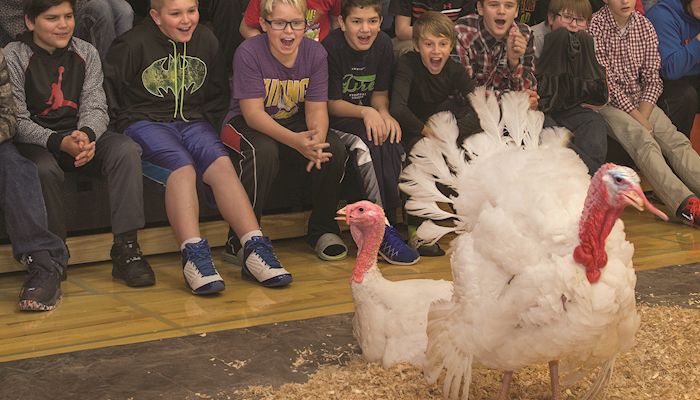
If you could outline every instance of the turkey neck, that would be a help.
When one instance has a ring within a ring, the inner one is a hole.
[[[588,192],[579,226],[579,236],[580,244],[576,248],[573,255],[576,262],[583,265],[586,269],[587,278],[591,284],[599,280],[602,268],[607,264],[607,254],[605,250],[605,242],[615,223],[624,210],[624,206],[617,208],[611,206],[608,201],[608,193],[598,173],[592,180]]]
[[[361,283],[365,277],[365,273],[373,267],[376,267],[378,251],[382,241],[384,233],[385,225],[383,220],[379,221],[375,221],[369,226],[362,230],[366,231],[362,235],[362,240],[356,240],[358,247],[358,251],[355,266],[352,275],[353,282]],[[351,226],[351,231],[354,229],[362,229],[362,228]],[[352,236],[355,237],[355,231]]]

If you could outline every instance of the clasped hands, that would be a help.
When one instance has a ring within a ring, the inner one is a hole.
[[[87,134],[79,130],[75,130],[70,134],[63,137],[60,146],[60,150],[68,154],[73,157],[75,168],[80,167],[88,163],[95,155],[95,142],[91,142]]]

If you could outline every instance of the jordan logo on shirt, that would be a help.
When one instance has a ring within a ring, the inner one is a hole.
[[[64,107],[70,107],[77,110],[77,105],[75,102],[65,99],[61,86],[62,86],[62,77],[65,70],[64,66],[58,66],[58,73],[59,73],[57,82],[51,84],[51,94],[49,98],[46,103],[50,106],[39,114],[43,116],[48,115],[48,113],[59,108]]]

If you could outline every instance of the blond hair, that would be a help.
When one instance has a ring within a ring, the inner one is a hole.
[[[274,6],[279,4],[283,4],[291,6],[298,10],[305,19],[306,17],[307,9],[307,5],[306,0],[260,0],[260,16],[262,19],[266,19],[272,14]],[[250,0],[255,1],[257,0]]]
[[[445,37],[449,39],[452,46],[454,46],[456,41],[455,34],[454,23],[450,18],[443,14],[435,11],[427,11],[422,14],[415,22],[413,26],[413,32],[412,39],[414,44],[417,46],[423,36],[424,38],[428,33],[438,37]]]

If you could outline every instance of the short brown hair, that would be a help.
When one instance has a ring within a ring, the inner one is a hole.
[[[163,3],[167,0],[150,0],[150,8],[152,9],[159,10],[163,7]],[[195,2],[198,6],[199,5],[199,1],[197,0],[195,0]]]
[[[23,13],[33,24],[38,16],[52,7],[58,6],[64,3],[69,3],[74,10],[75,8],[76,0],[23,0]]]
[[[586,21],[590,22],[592,15],[592,8],[589,0],[551,0],[548,9],[548,13],[553,16],[565,10],[573,13],[577,14],[586,19]]]
[[[423,37],[429,33],[438,37],[443,36],[448,38],[452,46],[454,46],[456,41],[455,36],[454,22],[445,15],[435,11],[427,11],[420,16],[415,22],[413,26],[413,32],[412,39],[414,44],[417,45]]]
[[[350,13],[352,9],[357,8],[372,8],[377,12],[380,17],[382,17],[381,7],[380,0],[342,0],[341,15],[344,21]]]

